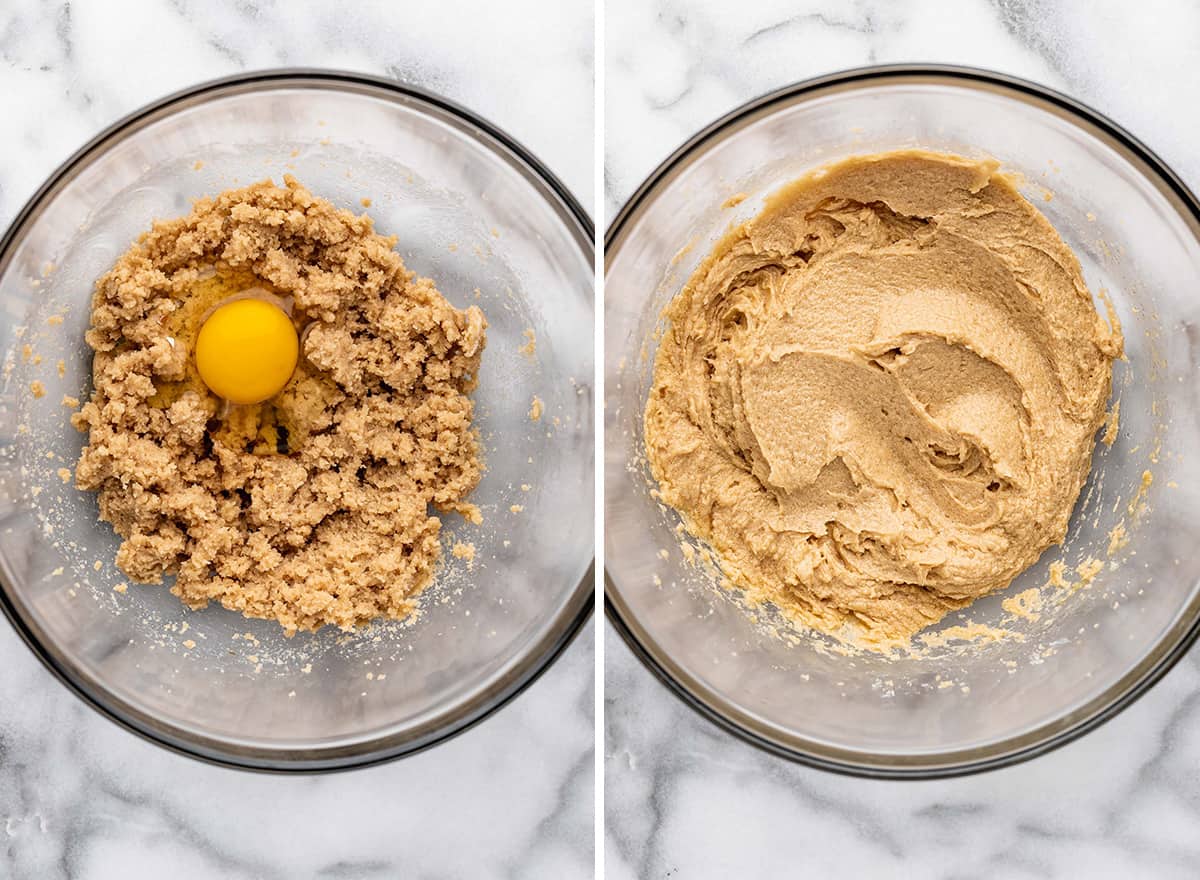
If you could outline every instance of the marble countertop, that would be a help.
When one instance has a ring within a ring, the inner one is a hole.
[[[272,777],[216,768],[166,752],[125,732],[90,710],[46,672],[6,624],[0,628],[0,878],[96,880],[174,877],[238,880],[311,877],[368,880],[402,877],[590,877],[593,860],[593,624],[577,638],[557,664],[514,702],[481,725],[427,753],[368,770],[322,776]],[[15,0],[0,11],[0,115],[7,121],[0,170],[0,226],[5,225],[48,173],[96,131],[151,100],[187,85],[246,69],[280,66],[322,66],[369,72],[428,87],[478,111],[528,146],[592,209],[592,10],[588,2],[547,5],[528,0],[501,14],[479,13],[478,3],[404,4],[355,2],[350,16],[344,4],[204,3],[155,0],[133,4]]]
[[[609,878],[808,877],[970,878],[1113,877],[1191,878],[1200,875],[1200,651],[1193,652],[1133,707],[1085,738],[1029,763],[975,777],[915,783],[856,780],[786,763],[729,737],[682,705],[643,668],[606,624],[605,725],[606,865]],[[1029,78],[1076,96],[1127,127],[1172,165],[1193,189],[1200,189],[1200,122],[1190,110],[1200,102],[1200,69],[1189,63],[1200,28],[1200,9],[1169,3],[1095,4],[968,0],[960,3],[819,2],[694,3],[611,0],[606,4],[606,216],[608,220],[656,164],[695,131],[750,98],[797,80],[862,64],[913,61],[970,64]]]

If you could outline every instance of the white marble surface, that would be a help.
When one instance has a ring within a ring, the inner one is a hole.
[[[473,730],[429,752],[385,766],[330,776],[281,778],[220,769],[167,753],[126,733],[88,709],[47,674],[6,625],[0,628],[0,878],[94,880],[156,878],[323,878],[584,877],[593,873],[593,628],[590,624],[555,667],[513,703]],[[152,99],[198,81],[246,69],[288,65],[337,67],[375,73],[430,87],[480,112],[521,140],[569,185],[590,211],[592,198],[592,13],[590,3],[544,4],[529,0],[499,12],[473,3],[219,3],[195,0],[56,3],[16,0],[0,5],[0,115],[5,121],[0,163],[0,225],[6,223],[51,169],[97,130]]]
[[[639,663],[606,625],[606,867],[610,878],[809,877],[992,878],[1193,878],[1200,875],[1200,651],[1194,651],[1144,698],[1104,727],[1057,752],[1011,769],[965,779],[914,783],[867,781],[837,776],[779,761],[722,733],[674,699]],[[984,66],[1030,78],[1073,94],[1126,126],[1163,156],[1194,189],[1200,188],[1200,122],[1192,110],[1200,104],[1200,69],[1193,64],[1200,12],[1192,3],[1085,3],[964,0],[960,2],[692,2],[609,0],[606,6],[606,214],[608,218],[654,166],[694,131],[751,97],[799,79],[867,63],[923,60]]]

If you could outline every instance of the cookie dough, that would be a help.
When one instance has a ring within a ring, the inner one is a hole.
[[[412,613],[441,556],[439,512],[454,511],[478,522],[479,511],[466,500],[482,474],[471,398],[485,341],[486,320],[478,307],[456,310],[428,280],[408,271],[389,238],[373,232],[372,222],[315,197],[289,176],[282,189],[268,181],[198,201],[188,217],[155,223],[96,285],[87,342],[94,350],[94,392],[73,421],[89,437],[76,470],[77,486],[98,492],[100,514],[123,538],[116,564],[137,582],[161,582],[164,575],[177,576],[172,591],[195,609],[213,600],[252,617],[276,618],[288,634],[332,624],[346,629],[379,617],[402,618]],[[249,291],[287,307],[302,337],[300,364],[283,391],[263,404],[231,407],[198,382],[191,348],[199,322],[220,300]]]
[[[669,305],[645,414],[647,458],[664,500],[679,510],[689,530],[715,547],[731,580],[804,625],[872,647],[906,644],[916,632],[984,595],[1004,588],[1048,547],[1060,542],[1089,469],[1095,434],[1104,423],[1113,359],[1122,353],[1121,335],[1098,315],[1074,255],[1043,216],[1022,197],[995,164],[918,150],[857,157],[813,172],[776,194],[758,216],[728,233]]]

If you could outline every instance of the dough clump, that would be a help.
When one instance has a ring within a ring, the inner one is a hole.
[[[914,150],[856,157],[813,172],[774,195],[761,214],[728,233],[664,312],[669,324],[658,351],[644,420],[648,459],[664,500],[681,513],[689,530],[716,548],[727,574],[754,599],[768,601],[799,623],[872,648],[901,645],[948,613],[1005,586],[1065,536],[1072,509],[1088,475],[1096,431],[1102,426],[1121,335],[1098,315],[1074,254],[1045,219],[997,169],[996,163]]]
[[[414,276],[393,249],[396,240],[375,233],[370,218],[335,208],[287,176],[284,188],[267,181],[197,201],[188,217],[156,222],[96,284],[87,342],[94,350],[94,392],[73,421],[89,437],[76,470],[77,486],[98,492],[100,514],[123,538],[116,563],[131,579],[154,583],[175,574],[173,592],[194,609],[215,600],[248,616],[277,619],[288,634],[332,624],[346,629],[379,617],[402,618],[412,613],[441,556],[439,511],[456,511],[477,522],[479,510],[465,500],[482,476],[472,400],[487,324],[479,308],[455,309],[427,279]],[[262,405],[230,408],[198,382],[190,350],[204,296],[251,285],[290,307],[302,337],[300,365],[283,391]]]

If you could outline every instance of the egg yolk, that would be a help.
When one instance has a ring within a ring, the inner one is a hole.
[[[255,404],[267,400],[283,389],[295,370],[299,351],[297,332],[289,316],[274,304],[259,299],[240,299],[218,307],[202,325],[195,342],[196,366],[201,378],[213,393],[235,404]]]

